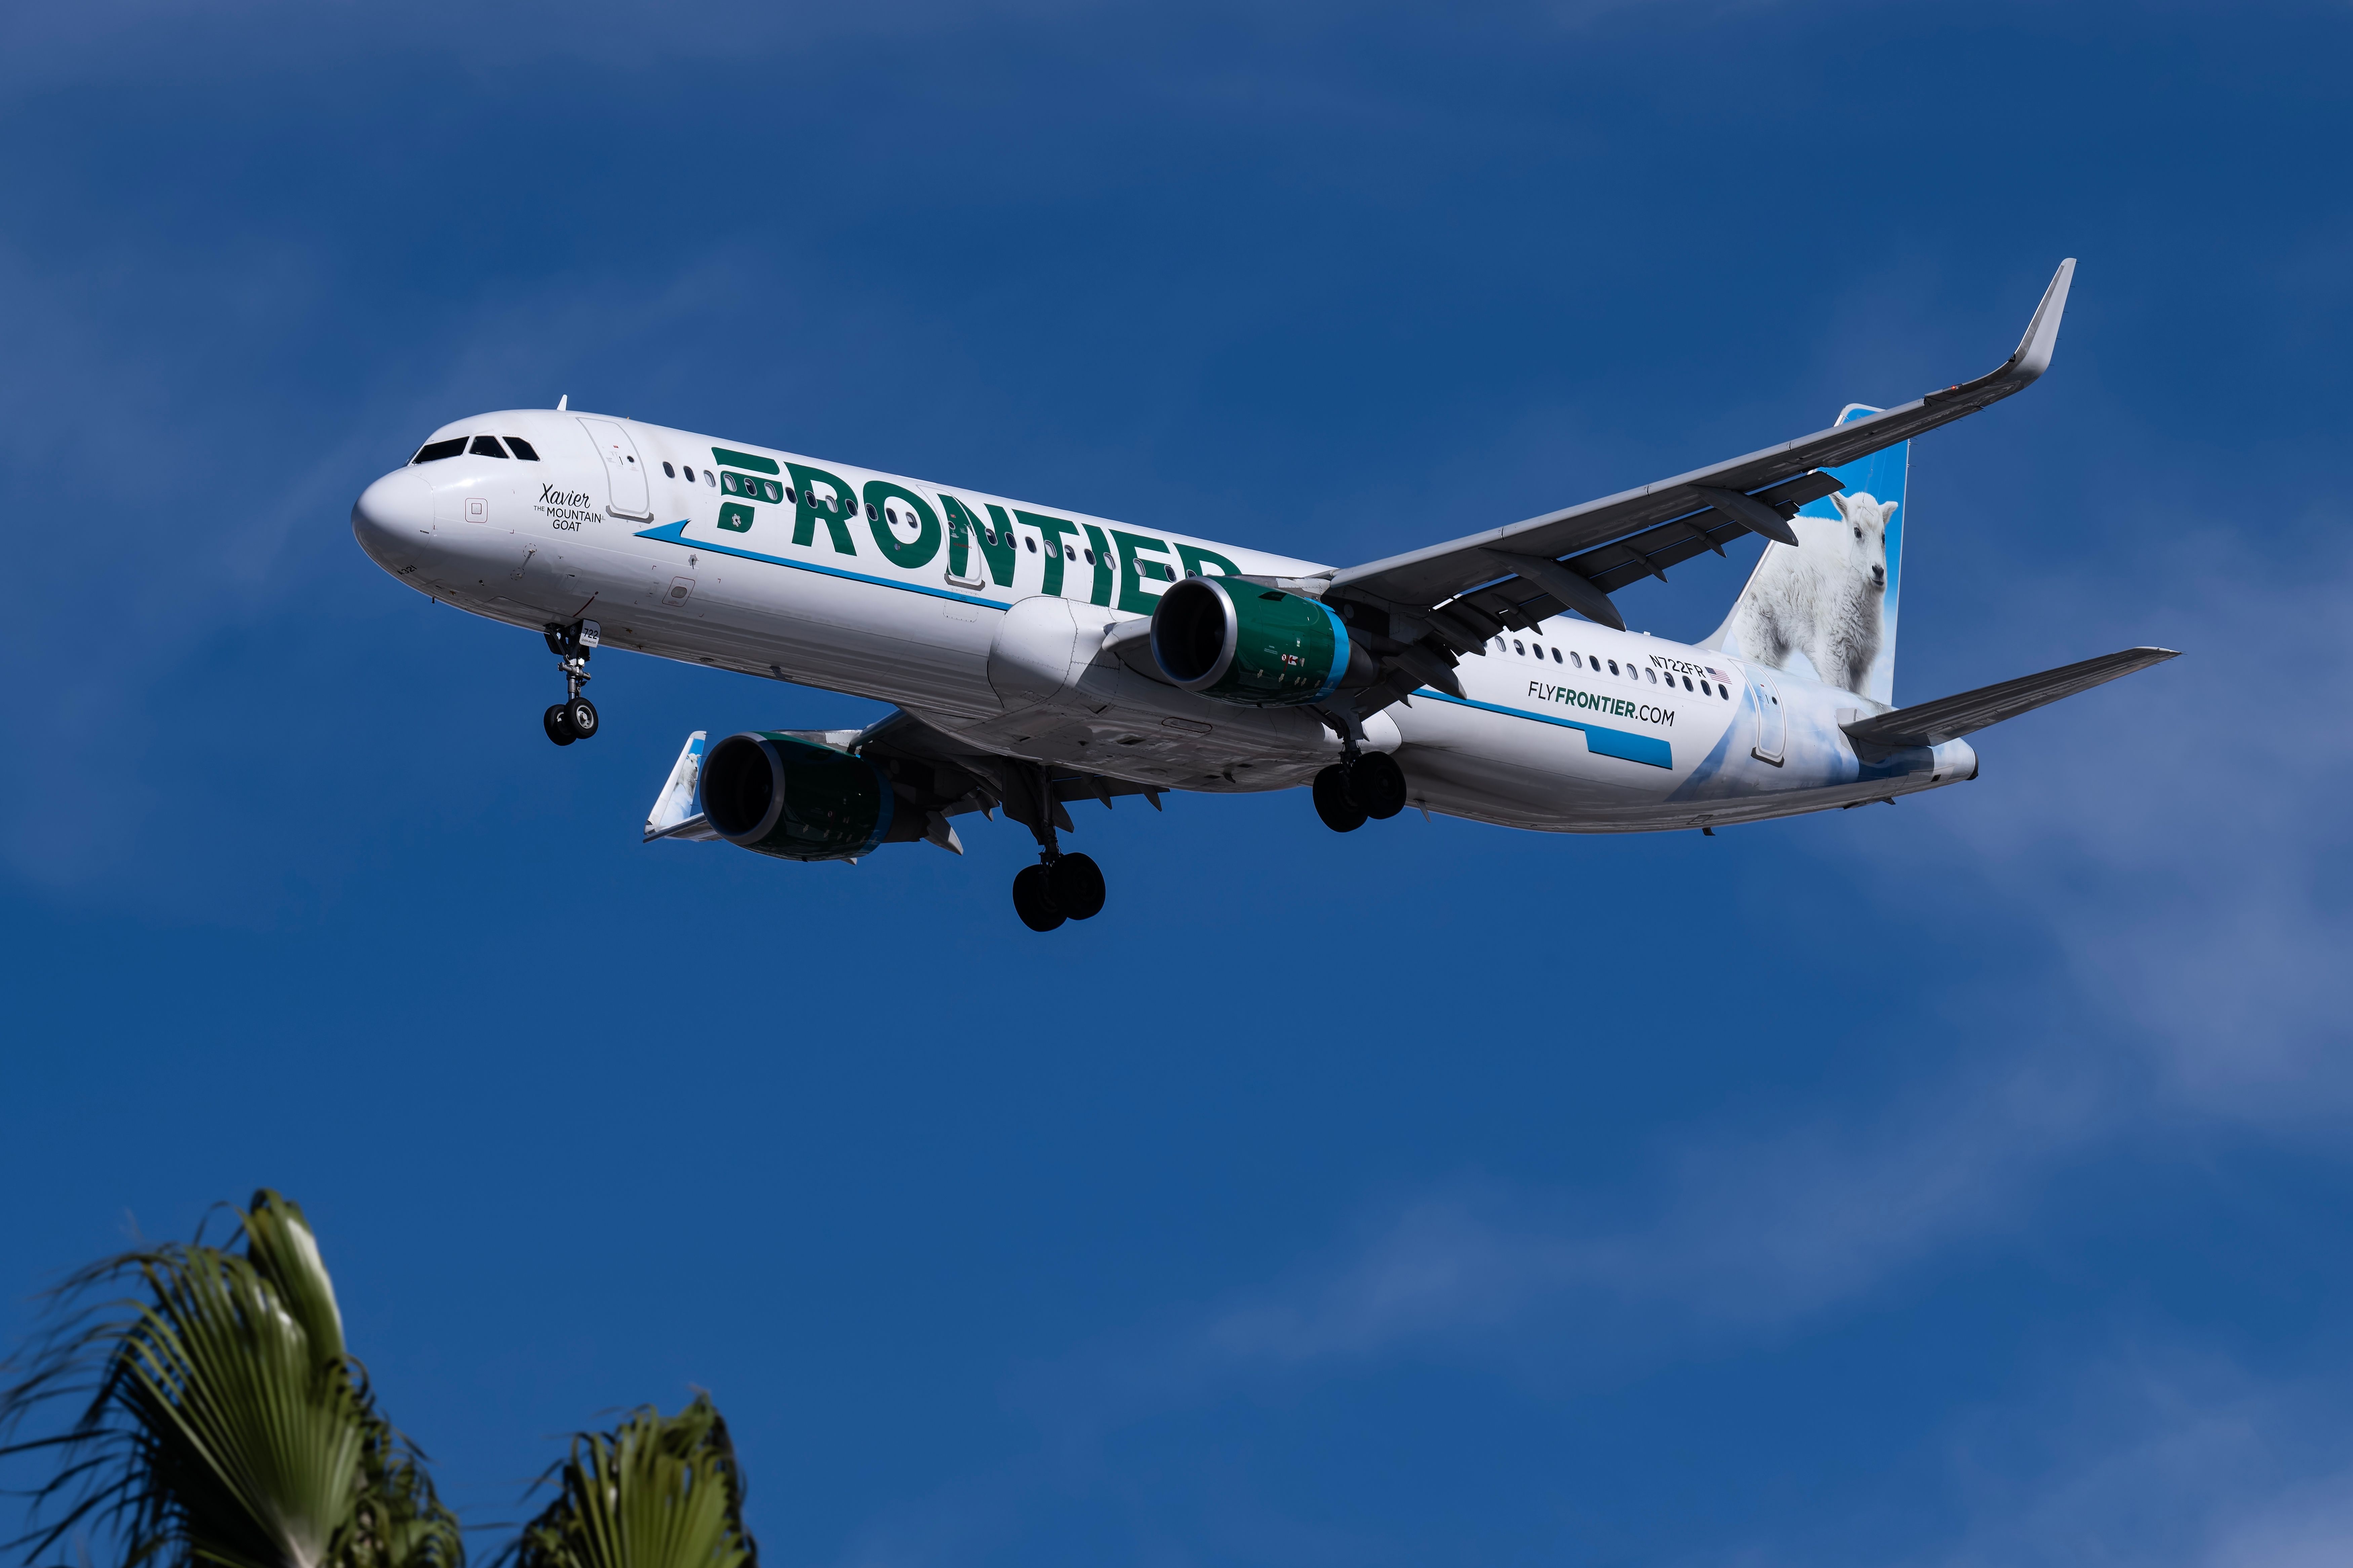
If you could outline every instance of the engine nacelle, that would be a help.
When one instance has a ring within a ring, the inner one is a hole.
[[[1376,673],[1371,657],[1353,646],[1342,620],[1316,599],[1249,583],[1193,575],[1165,589],[1152,616],[1150,639],[1154,659],[1163,675],[1176,686],[1221,701],[1258,707],[1291,706],[1323,701],[1347,682],[1354,664],[1362,684]]]
[[[867,759],[778,732],[744,732],[728,736],[711,748],[702,766],[700,786],[705,820],[723,837],[737,846],[776,857],[806,861],[860,858],[891,837],[896,800],[886,774]]]

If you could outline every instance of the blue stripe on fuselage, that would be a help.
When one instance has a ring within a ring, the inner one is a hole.
[[[1588,752],[1672,771],[1672,747],[1665,740],[1464,698],[1456,698],[1423,686],[1413,696],[1579,731],[1585,733]]]
[[[813,563],[777,557],[702,539],[688,541],[682,537],[690,520],[682,521],[634,533],[634,537],[667,542],[708,552],[714,552],[999,610],[1008,608],[1004,602],[871,575]]]

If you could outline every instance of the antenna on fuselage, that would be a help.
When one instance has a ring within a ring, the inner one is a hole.
[[[568,411],[568,394],[560,396],[555,410],[560,412]]]

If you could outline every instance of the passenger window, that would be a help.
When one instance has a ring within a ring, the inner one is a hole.
[[[1038,543],[1035,537],[1027,537],[1024,542],[1027,548],[1032,553],[1037,552]]]
[[[868,502],[864,508],[865,514],[869,521],[878,521],[879,515],[878,510],[874,504]]]
[[[1077,558],[1075,549],[1066,543],[1062,548],[1066,560],[1074,562]]]
[[[1550,651],[1554,663],[1558,664],[1562,662],[1561,651],[1556,647]]]
[[[1688,691],[1694,689],[1691,679],[1687,675],[1682,678],[1683,688]]]
[[[677,478],[676,470],[671,463],[664,461],[662,465],[666,477]]]
[[[1525,649],[1523,644],[1515,638],[1512,645],[1514,653],[1525,657]]]
[[[797,504],[799,498],[796,489],[790,485],[785,488],[785,499],[789,503]]]
[[[470,447],[471,454],[505,459],[508,455],[494,437],[478,435],[472,441]]]
[[[1644,672],[1647,679],[1652,683],[1657,683],[1657,678],[1654,669],[1646,667]]]
[[[1615,676],[1619,674],[1619,667],[1616,661],[1610,660],[1608,665],[1609,673]]]
[[[510,436],[504,438],[515,458],[524,460],[536,462],[540,460],[535,449],[526,441],[520,437]]]
[[[1091,565],[1095,564],[1095,557],[1093,550],[1090,548],[1082,552],[1086,563]]]
[[[713,473],[710,470],[703,470],[702,479],[707,487],[714,486],[716,481]]]
[[[465,439],[460,437],[429,443],[422,447],[412,459],[412,463],[427,463],[448,458],[463,454],[466,445]]]
[[[1544,649],[1540,644],[1531,643],[1530,647],[1534,657],[1540,660],[1544,658]]]

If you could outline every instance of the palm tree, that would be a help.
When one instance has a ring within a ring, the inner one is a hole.
[[[756,1545],[743,1521],[744,1480],[725,1424],[705,1393],[674,1416],[664,1418],[650,1405],[634,1411],[614,1432],[575,1434],[569,1458],[542,1479],[556,1482],[557,1495],[498,1558],[495,1568],[757,1568]]]
[[[0,1394],[0,1459],[38,1455],[54,1461],[55,1473],[34,1492],[35,1529],[16,1542],[33,1562],[78,1531],[109,1532],[119,1540],[123,1568],[462,1568],[463,1550],[455,1516],[439,1502],[417,1451],[381,1415],[361,1365],[349,1354],[331,1279],[301,1207],[265,1188],[238,1216],[243,1255],[195,1242],[129,1252],[88,1268],[59,1287],[58,1324],[37,1344],[22,1379]],[[9,1442],[57,1402],[88,1399],[78,1417],[61,1432]],[[132,1279],[144,1286],[144,1300],[91,1300],[102,1287]]]

